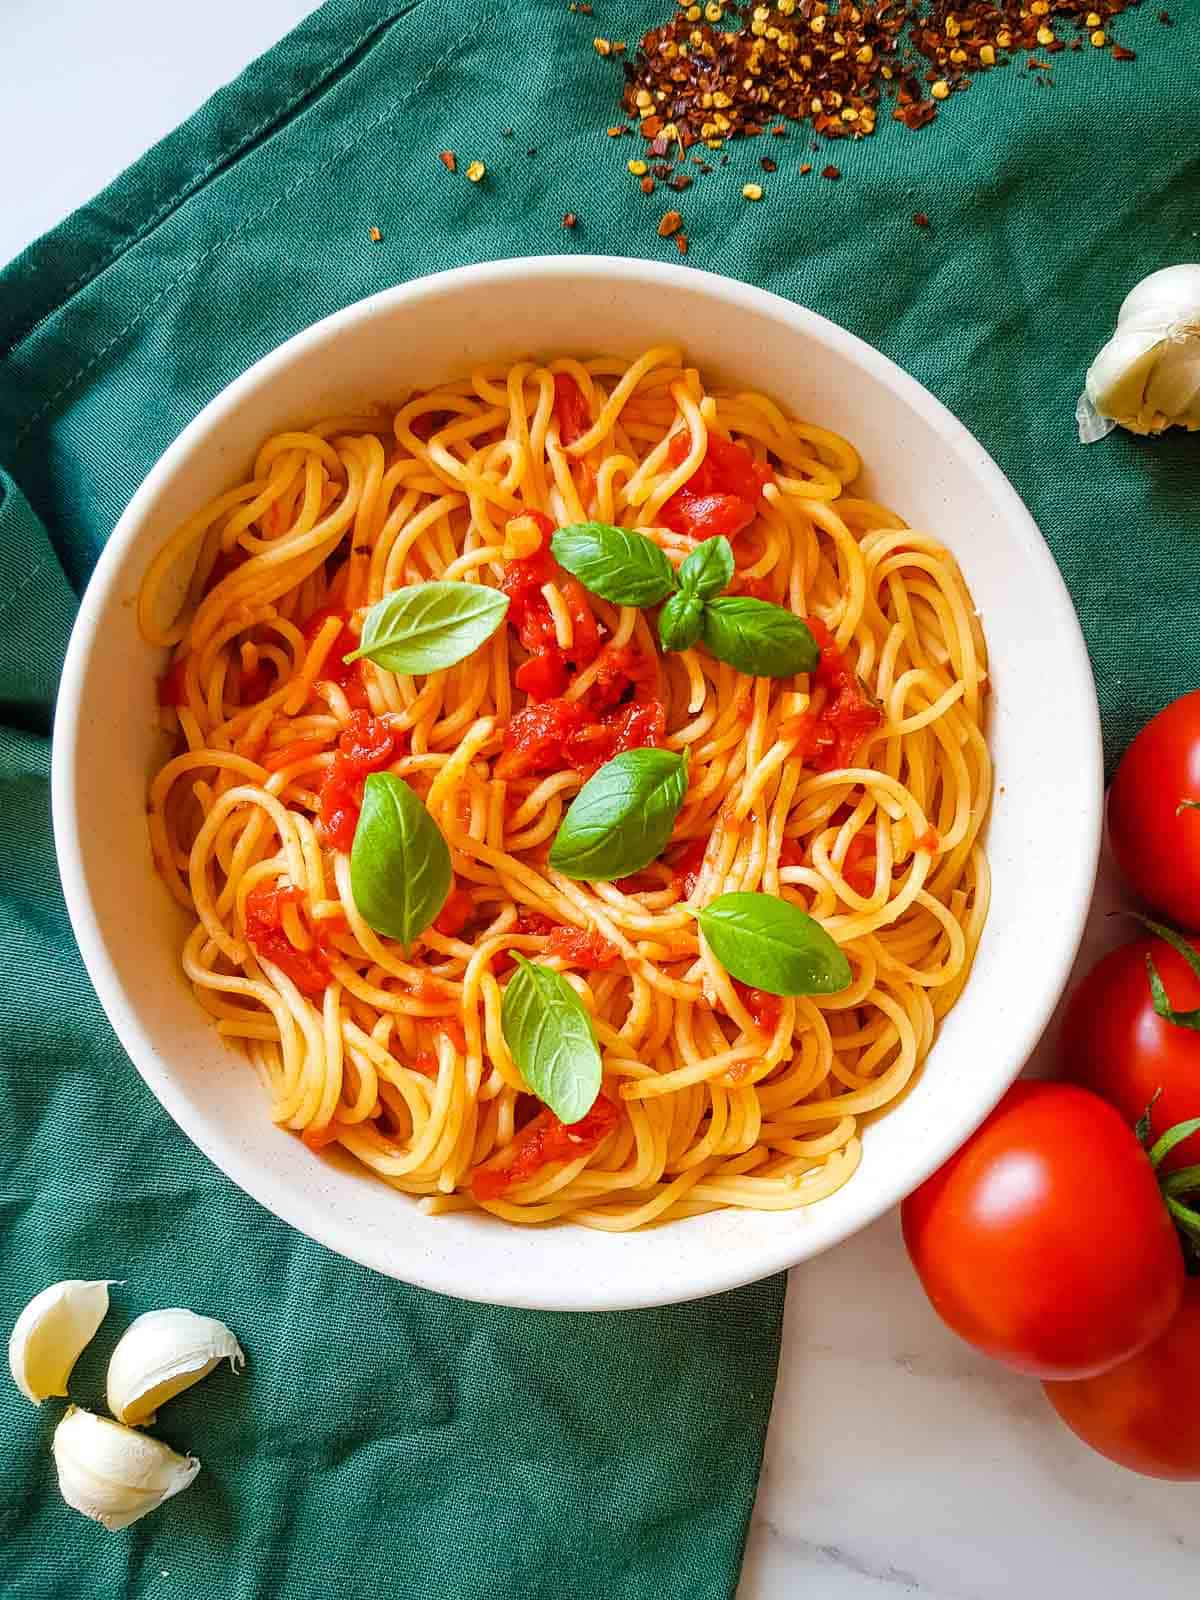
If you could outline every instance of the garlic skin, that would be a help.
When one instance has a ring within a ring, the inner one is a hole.
[[[52,1448],[62,1496],[65,1502],[111,1531],[124,1529],[188,1486],[201,1469],[198,1458],[181,1456],[161,1442],[107,1418],[71,1406],[55,1430]]]
[[[1091,365],[1076,410],[1080,441],[1093,443],[1118,425],[1141,435],[1157,434],[1172,426],[1200,430],[1200,264],[1179,264],[1150,274],[1130,292],[1120,308],[1116,331]]]
[[[69,1377],[79,1356],[95,1334],[109,1310],[108,1286],[119,1280],[65,1280],[48,1286],[29,1302],[19,1316],[11,1334],[8,1348],[10,1371],[19,1390],[37,1406],[46,1398],[66,1396]]]
[[[106,1390],[109,1409],[122,1422],[136,1427],[154,1421],[158,1407],[207,1376],[225,1358],[235,1371],[244,1366],[245,1357],[232,1331],[220,1321],[178,1307],[150,1312],[136,1318],[122,1335],[110,1359]]]

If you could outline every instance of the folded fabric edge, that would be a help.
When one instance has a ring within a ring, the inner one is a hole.
[[[302,109],[311,98],[352,66],[400,18],[422,0],[328,0],[256,59],[90,200],[28,246],[0,272],[0,360],[5,359],[49,316],[231,164]]]

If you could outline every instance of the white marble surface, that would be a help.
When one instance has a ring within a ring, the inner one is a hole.
[[[739,1600],[881,1600],[918,1593],[932,1600],[1126,1600],[1132,1592],[1157,1600],[1190,1600],[1200,1587],[1200,1488],[1152,1483],[1121,1472],[1079,1446],[1048,1411],[1038,1385],[1006,1373],[955,1340],[935,1319],[907,1265],[895,1215],[791,1275],[779,1387]],[[0,173],[0,257],[9,257],[105,183],[314,6],[307,0],[207,0],[198,8],[161,0],[4,0],[0,45]],[[1106,883],[1093,918],[1089,955],[1115,937],[1104,917],[1113,897]]]

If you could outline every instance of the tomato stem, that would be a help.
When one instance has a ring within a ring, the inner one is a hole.
[[[1200,1118],[1194,1118],[1176,1124],[1162,1135],[1148,1152],[1150,1161],[1156,1170],[1160,1167],[1166,1156],[1181,1142],[1200,1131]],[[1185,1170],[1194,1171],[1200,1170],[1194,1168]]]
[[[1200,1032],[1200,1008],[1185,1012],[1173,1009],[1160,975],[1149,953],[1146,957],[1146,968],[1155,1014],[1170,1023]],[[1187,963],[1193,973],[1200,979],[1200,955],[1183,936],[1176,931],[1139,913],[1132,913],[1147,929],[1170,945]]]

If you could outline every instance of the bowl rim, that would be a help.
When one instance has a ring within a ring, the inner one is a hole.
[[[845,358],[923,419],[982,485],[1031,564],[1045,604],[1057,613],[1058,643],[1068,668],[1072,710],[1087,722],[1080,737],[1088,756],[1079,786],[1080,812],[1076,819],[1076,888],[1056,929],[1046,931],[1054,943],[1011,1039],[1012,1075],[979,1096],[968,1113],[948,1122],[878,1187],[867,1210],[847,1217],[813,1252],[805,1249],[802,1228],[746,1250],[712,1252],[707,1270],[682,1283],[647,1285],[621,1293],[597,1292],[587,1281],[537,1288],[535,1276],[496,1302],[483,1275],[477,1289],[443,1267],[436,1251],[418,1272],[406,1261],[402,1281],[460,1298],[545,1310],[621,1310],[683,1302],[756,1282],[836,1244],[876,1220],[938,1168],[989,1114],[1032,1054],[1064,991],[1085,927],[1099,861],[1103,816],[1103,760],[1098,703],[1087,649],[1068,590],[1052,554],[1018,493],[981,443],[929,390],[873,346],[829,319],[770,291],[690,267],[623,257],[574,255],[521,257],[450,269],[380,291],[310,325],[267,353],[216,394],[172,441],[140,484],[107,541],[83,595],[58,688],[52,752],[51,811],[58,866],[70,921],[90,980],[119,1041],[146,1084],[182,1131],[223,1173],[269,1212],[336,1253],[390,1277],[401,1276],[384,1239],[352,1229],[334,1213],[302,1214],[291,1188],[214,1129],[196,1126],[183,1094],[149,1038],[118,977],[90,898],[74,810],[77,733],[84,680],[101,624],[115,601],[113,591],[133,545],[144,535],[144,512],[178,469],[254,390],[283,374],[296,356],[364,321],[401,312],[450,287],[482,292],[532,277],[548,282],[588,277],[661,289],[698,289],[726,303],[787,322],[808,340]]]

